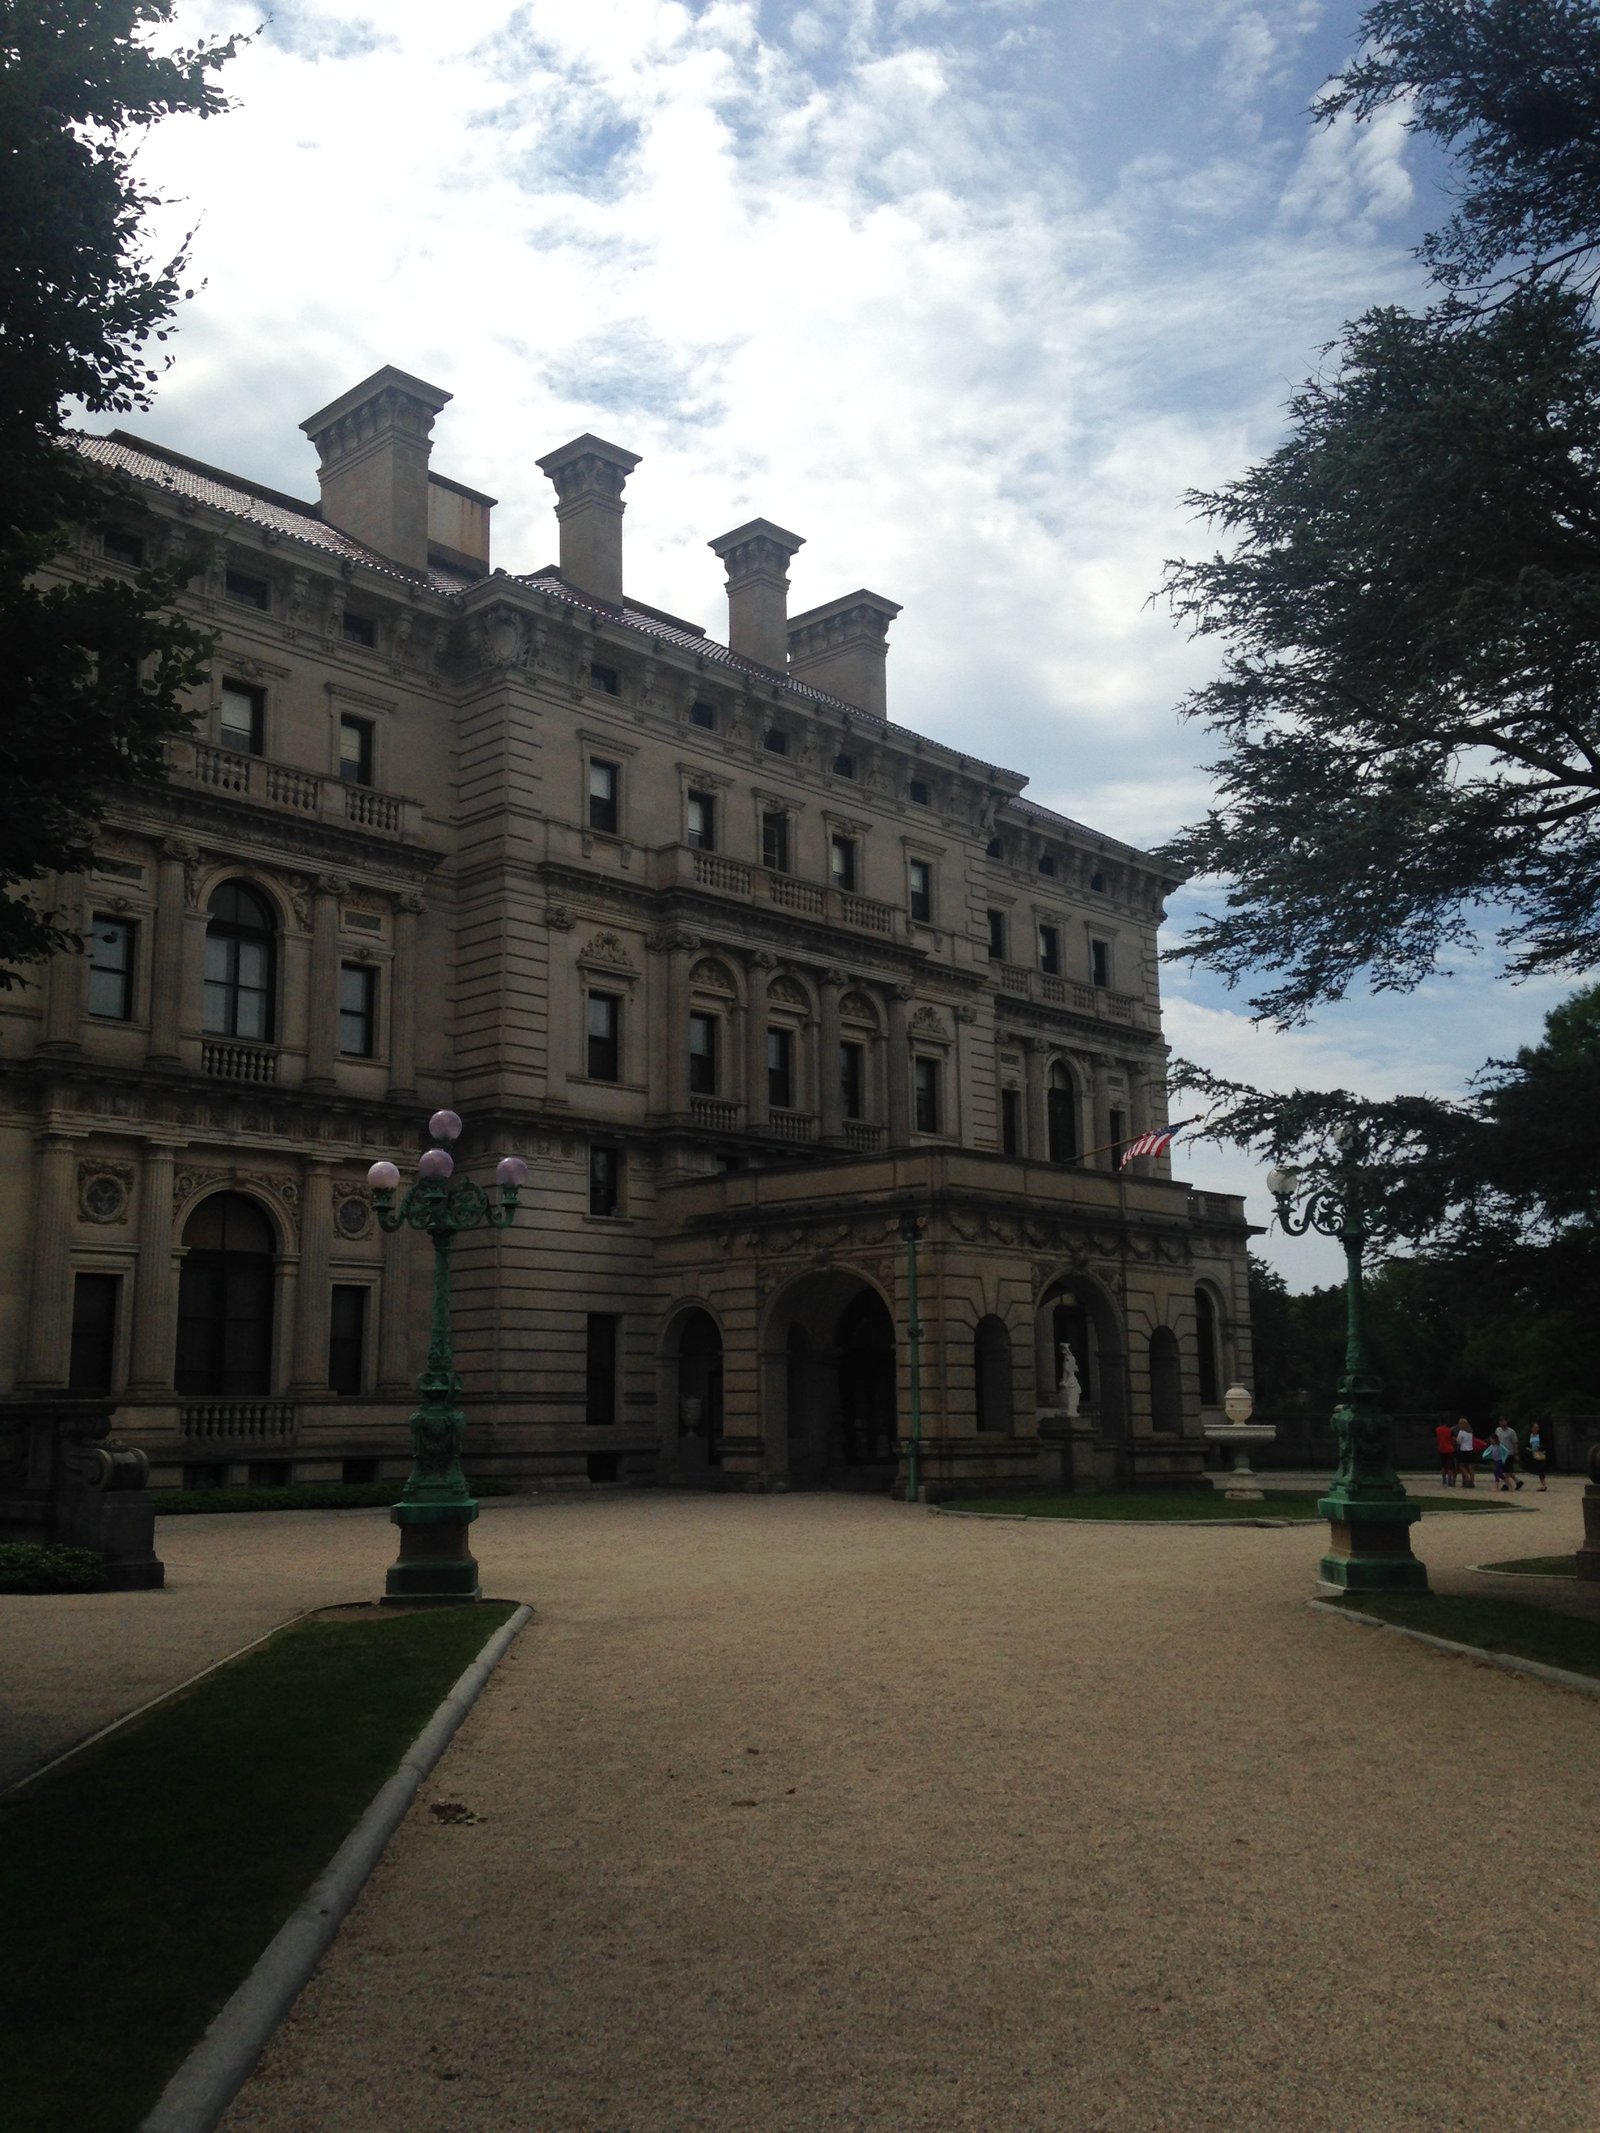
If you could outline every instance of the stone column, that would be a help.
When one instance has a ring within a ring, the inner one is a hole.
[[[843,1093],[840,1072],[841,1021],[840,1005],[843,992],[848,982],[847,973],[839,969],[828,969],[823,973],[820,988],[820,1024],[818,1040],[818,1109],[820,1113],[820,1133],[824,1142],[841,1140],[844,1134]]]
[[[152,963],[149,1060],[152,1064],[177,1065],[180,1058],[179,1042],[184,998],[186,935],[186,863],[195,858],[193,847],[181,841],[168,840],[161,845],[157,874],[157,898]]]
[[[41,1050],[51,1054],[68,1054],[80,1051],[86,1002],[88,957],[86,941],[83,951],[64,949],[54,954],[49,963]],[[86,932],[86,881],[80,872],[58,874],[54,880],[50,901],[65,929]]]
[[[1048,1123],[1048,1102],[1045,1069],[1045,1046],[1041,1040],[1030,1037],[1025,1039],[1026,1113],[1024,1152],[1028,1158],[1037,1161],[1046,1160],[1049,1148]]]
[[[404,1392],[410,1385],[411,1329],[409,1314],[409,1273],[412,1232],[405,1227],[384,1234],[379,1337],[379,1389],[388,1392]]]
[[[138,1248],[130,1392],[172,1393],[176,1342],[176,1288],[173,1251],[175,1147],[168,1143],[146,1143],[139,1185]]]
[[[749,966],[745,1036],[745,1106],[747,1130],[762,1130],[769,1121],[766,1042],[768,973],[775,959],[759,954]]]
[[[348,885],[341,877],[326,875],[318,877],[314,885],[307,1027],[307,1087],[330,1089],[334,1086],[334,1068],[337,1055],[339,981],[339,906]]]
[[[421,977],[417,966],[419,917],[425,906],[421,893],[407,890],[396,899],[394,925],[394,954],[390,969],[389,1027],[390,1031],[390,1099],[410,1098],[416,1094],[416,1002]]]
[[[1102,1057],[1095,1057],[1092,1068],[1092,1137],[1088,1145],[1102,1152],[1093,1157],[1093,1166],[1101,1170],[1115,1170],[1115,1158],[1108,1145],[1110,1137],[1109,1116],[1109,1079],[1107,1062]]]
[[[72,1304],[71,1245],[76,1213],[76,1158],[79,1138],[49,1130],[40,1136],[31,1258],[30,1298],[23,1382],[36,1387],[66,1387],[69,1373]]]
[[[301,1247],[296,1287],[293,1389],[297,1394],[326,1394],[328,1388],[330,1295],[330,1263],[333,1227],[332,1167],[328,1159],[308,1158],[302,1176]]]
[[[911,985],[895,985],[890,988],[888,1010],[888,1138],[890,1147],[906,1147],[911,1140],[911,1087],[910,1030],[914,991]]]
[[[691,990],[691,968],[698,940],[691,934],[676,930],[667,937],[667,1001],[665,1081],[665,1107],[671,1118],[687,1118],[691,1108],[689,1084],[688,1028]]]

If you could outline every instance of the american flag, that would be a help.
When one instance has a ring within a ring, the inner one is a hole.
[[[1126,1167],[1135,1157],[1163,1155],[1167,1152],[1173,1139],[1190,1122],[1184,1121],[1164,1127],[1147,1130],[1125,1146],[1120,1159],[1119,1168]]]

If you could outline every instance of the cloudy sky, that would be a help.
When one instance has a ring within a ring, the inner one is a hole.
[[[791,573],[795,611],[864,584],[904,604],[890,641],[890,716],[1030,774],[1032,796],[1139,844],[1157,842],[1206,803],[1205,736],[1174,713],[1211,661],[1148,602],[1165,558],[1207,546],[1181,495],[1224,482],[1277,441],[1286,399],[1348,316],[1421,290],[1408,247],[1440,215],[1439,169],[1397,123],[1314,130],[1305,107],[1352,50],[1357,0],[582,0],[386,0],[367,11],[285,0],[226,77],[238,107],[221,120],[164,124],[140,151],[144,174],[173,197],[168,233],[194,224],[195,294],[153,408],[125,425],[195,456],[311,497],[315,462],[297,422],[381,364],[394,362],[455,394],[436,427],[435,468],[497,496],[495,562],[518,571],[555,560],[552,495],[533,461],[586,428],[644,455],[628,489],[626,581],[638,596],[725,632],[725,602],[706,540],[759,513],[807,537]],[[1471,967],[1409,999],[1353,1000],[1292,1037],[1254,1029],[1240,996],[1172,968],[1167,1029],[1176,1049],[1254,1081],[1455,1092],[1485,1056],[1529,1039],[1564,985],[1507,988]],[[256,27],[260,0],[178,0],[184,38]],[[1228,1152],[1197,1148],[1179,1170],[1269,1210],[1250,1167]],[[1272,1238],[1263,1247],[1296,1288],[1335,1275],[1333,1248]]]

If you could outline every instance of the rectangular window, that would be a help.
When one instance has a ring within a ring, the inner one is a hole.
[[[689,1088],[693,1095],[716,1095],[718,1078],[717,1039],[717,1018],[710,1014],[695,1012],[689,1016]]]
[[[794,1108],[793,1039],[790,1030],[768,1027],[767,1037],[768,1104],[771,1109],[787,1110]]]
[[[782,730],[774,728],[766,731],[763,737],[763,746],[766,751],[782,756],[788,754],[788,737]]]
[[[687,842],[694,849],[709,851],[715,850],[715,797],[710,793],[691,791],[687,796],[686,806]]]
[[[620,1024],[622,1003],[620,997],[591,991],[587,997],[587,1075],[592,1080],[614,1082],[620,1080]]]
[[[762,865],[771,872],[784,873],[789,872],[789,823],[787,815],[781,811],[774,810],[762,813]]]
[[[990,909],[987,914],[988,932],[988,954],[991,961],[1003,962],[1006,958],[1006,914],[1000,910]]]
[[[1108,1112],[1108,1134],[1111,1145],[1110,1150],[1111,1163],[1114,1168],[1119,1164],[1123,1147],[1127,1138],[1125,1113],[1120,1109],[1113,1107]]]
[[[616,1314],[591,1313],[586,1315],[585,1420],[590,1427],[611,1427],[616,1423],[618,1340],[620,1320]]]
[[[595,1144],[589,1150],[589,1211],[592,1216],[615,1217],[621,1213],[621,1151],[614,1146]]]
[[[860,1120],[864,1115],[864,1048],[860,1043],[844,1042],[840,1044],[839,1067],[843,1117],[848,1120]]]
[[[704,701],[697,701],[690,706],[690,720],[692,724],[705,730],[716,731],[717,718],[714,706]]]
[[[1020,1154],[1021,1124],[1021,1092],[1015,1088],[1006,1088],[1001,1091],[1001,1130],[1002,1152],[1010,1157]]]
[[[219,721],[219,742],[222,747],[254,755],[263,754],[265,693],[261,688],[225,678],[222,684]]]
[[[1109,942],[1102,939],[1092,939],[1090,943],[1091,973],[1092,984],[1101,987],[1109,987],[1111,982],[1111,951]]]
[[[615,667],[591,662],[589,673],[591,686],[603,693],[616,697],[620,695],[620,673]]]
[[[143,538],[119,528],[107,528],[102,536],[102,552],[107,558],[132,568],[141,568],[145,563],[146,550]]]
[[[832,768],[834,775],[853,780],[856,775],[855,759],[847,753],[841,752],[835,756]]]
[[[373,759],[373,722],[357,717],[342,716],[340,720],[339,741],[339,776],[346,782],[367,787],[372,783]]]
[[[344,641],[372,649],[376,643],[376,625],[372,618],[346,610],[342,620],[342,634]]]
[[[1052,925],[1040,924],[1038,931],[1039,968],[1044,974],[1059,975],[1061,966],[1059,929]]]
[[[78,1273],[74,1278],[68,1390],[97,1397],[112,1392],[115,1363],[116,1319],[120,1276],[102,1273]]]
[[[923,1133],[935,1134],[939,1132],[939,1063],[932,1058],[921,1056],[914,1059],[914,1114],[916,1131]]]
[[[267,579],[229,567],[225,572],[225,594],[229,600],[264,611],[271,610],[271,586]]]
[[[932,922],[932,866],[930,862],[918,859],[911,859],[908,868],[909,892],[909,914],[913,921],[927,923]]]
[[[330,1312],[328,1382],[330,1391],[347,1396],[360,1395],[365,1389],[365,1360],[368,1290],[364,1285],[337,1283],[332,1286]]]
[[[930,805],[930,792],[927,783],[920,779],[911,779],[908,785],[908,796],[912,803],[924,806]]]
[[[377,972],[372,967],[358,964],[341,964],[339,984],[339,1051],[346,1056],[371,1058],[375,1049],[376,1000]]]
[[[588,822],[590,829],[610,834],[618,834],[620,818],[620,770],[618,764],[591,758],[588,770]]]
[[[835,889],[845,892],[854,892],[857,884],[857,847],[855,841],[847,836],[835,835],[830,839],[830,867],[832,884]]]
[[[89,953],[88,1007],[90,1014],[109,1019],[130,1020],[133,1009],[133,979],[135,960],[136,926],[131,922],[96,914],[92,922]]]

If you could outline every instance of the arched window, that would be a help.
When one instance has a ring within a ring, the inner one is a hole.
[[[975,1407],[977,1430],[1011,1433],[1012,1425],[1012,1395],[1010,1339],[1003,1321],[998,1316],[988,1315],[979,1321],[974,1334]]]
[[[181,1395],[259,1395],[271,1391],[274,1242],[271,1226],[258,1204],[240,1193],[216,1193],[201,1202],[190,1217],[183,1234],[185,1252],[180,1281],[176,1389]]]
[[[208,1034],[268,1042],[274,1035],[276,928],[270,907],[257,892],[235,880],[222,884],[210,898],[205,948],[203,1030]]]
[[[1200,1400],[1202,1407],[1220,1405],[1219,1331],[1216,1307],[1210,1292],[1202,1286],[1195,1293]]]
[[[1149,1345],[1149,1361],[1152,1429],[1157,1435],[1178,1435],[1182,1432],[1183,1410],[1181,1367],[1177,1338],[1170,1328],[1160,1327],[1151,1334]]]
[[[1076,1090],[1071,1070],[1058,1060],[1050,1068],[1047,1097],[1048,1154],[1052,1163],[1068,1163],[1074,1161],[1078,1154]]]

